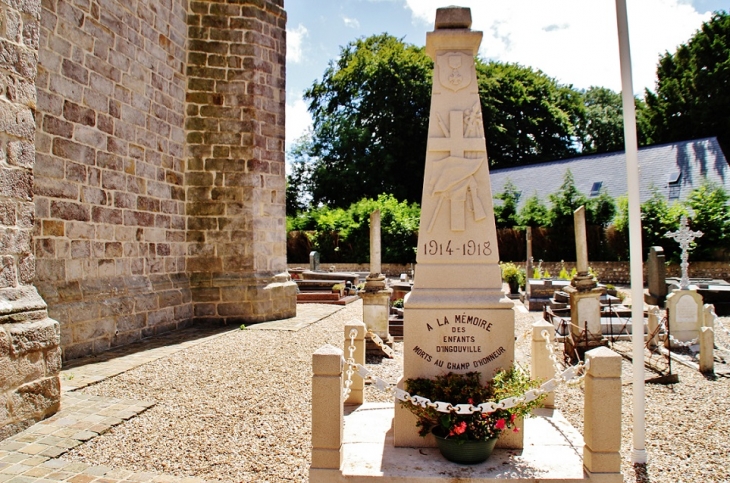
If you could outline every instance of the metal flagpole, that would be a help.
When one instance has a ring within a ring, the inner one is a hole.
[[[633,463],[647,463],[647,454],[645,448],[645,409],[643,295],[643,275],[642,254],[638,155],[635,108],[633,91],[626,0],[616,0],[617,19],[621,70],[625,145],[629,204],[629,228],[632,314],[633,370],[633,444],[632,459]]]

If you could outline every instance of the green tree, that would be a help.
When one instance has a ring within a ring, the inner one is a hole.
[[[549,215],[550,226],[557,228],[572,228],[574,223],[573,218],[574,211],[581,206],[586,205],[588,199],[576,188],[574,178],[569,168],[565,173],[563,181],[557,193],[550,194],[548,198],[551,204]]]
[[[678,230],[680,217],[686,213],[685,207],[675,202],[670,205],[665,196],[656,188],[652,186],[650,198],[641,204],[642,248],[645,257],[650,246],[660,246],[664,248],[666,258],[676,260],[680,257],[677,244],[665,236],[667,232]],[[628,240],[629,232],[628,198],[624,196],[618,199],[618,210],[613,224]]]
[[[514,64],[506,64],[492,61],[486,62],[478,60],[476,66],[490,165],[494,167],[507,167],[563,158],[577,153],[573,144],[574,128],[583,110],[581,94],[570,86],[563,86],[540,71]]]
[[[521,226],[529,226],[534,228],[548,226],[549,224],[549,214],[548,209],[536,194],[532,194],[534,195],[526,199],[524,204],[519,213],[519,221]]]
[[[581,146],[581,154],[601,153],[624,150],[624,133],[622,95],[604,87],[592,87],[583,93],[583,101],[586,109],[576,125],[576,134]],[[645,145],[650,142],[648,117],[646,105],[643,100],[636,98],[635,103],[637,122],[637,133],[639,145]]]
[[[338,59],[331,62],[320,81],[315,82],[305,95],[314,124],[311,136],[301,139],[289,154],[292,171],[289,176],[292,201],[305,200],[315,206],[321,203],[344,207],[364,197],[374,198],[381,193],[390,193],[400,200],[421,202],[433,64],[424,50],[389,35],[383,34],[355,40],[342,48]],[[541,72],[517,65],[483,61],[476,59],[477,73],[489,158],[492,166],[509,166],[561,158],[575,153],[573,127],[582,110],[582,94],[569,86],[563,86]]]
[[[605,188],[602,188],[597,196],[589,199],[586,204],[586,220],[587,224],[596,225],[607,226],[613,221],[616,214],[616,201],[610,196]]]
[[[730,196],[721,186],[705,183],[699,187],[693,190],[685,202],[691,213],[691,225],[693,230],[699,230],[703,232],[703,236],[695,240],[695,248],[691,253],[691,257],[696,260],[715,260],[718,251],[722,251],[730,238],[730,213],[728,204]]]
[[[502,192],[495,195],[494,198],[503,202],[500,204],[494,204],[494,211],[496,224],[497,228],[511,228],[520,224],[517,208],[521,194],[512,181],[508,179]]]
[[[364,197],[376,198],[380,193],[390,193],[400,200],[420,201],[422,188],[431,82],[432,63],[421,48],[405,43],[391,35],[384,34],[356,40],[341,48],[339,59],[331,61],[321,81],[317,81],[305,93],[313,119],[313,136],[296,147],[301,160],[312,163],[308,186],[314,204],[322,203],[344,207]]]
[[[730,152],[730,58],[730,15],[726,12],[716,12],[687,43],[679,46],[674,54],[668,52],[660,58],[657,70],[656,94],[647,90],[645,95],[648,106],[653,137],[656,142],[670,142],[702,137],[717,136],[725,152]]]

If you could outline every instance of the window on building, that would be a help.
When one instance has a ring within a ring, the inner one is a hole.
[[[602,181],[598,181],[593,183],[590,194],[590,197],[595,197],[599,195],[602,187],[603,182]]]
[[[680,198],[681,190],[680,177],[681,179],[681,171],[676,171],[668,174],[668,201],[677,200]]]

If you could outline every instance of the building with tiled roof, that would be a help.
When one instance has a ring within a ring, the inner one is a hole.
[[[685,199],[693,189],[699,186],[706,180],[722,186],[730,193],[730,167],[715,137],[652,146],[639,149],[638,154],[640,174],[640,194],[642,203],[651,196],[652,186],[665,195],[669,201]],[[537,164],[495,170],[491,172],[492,194],[503,193],[505,185],[509,179],[521,193],[520,205],[535,194],[547,205],[548,195],[558,191],[564,179],[566,170],[570,169],[578,190],[587,196],[596,196],[604,188],[613,199],[627,194],[626,156],[623,151],[571,158]]]

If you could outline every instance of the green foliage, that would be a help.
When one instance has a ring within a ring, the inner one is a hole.
[[[520,225],[533,227],[548,226],[549,224],[549,214],[548,209],[535,193],[534,195],[527,199],[524,204],[519,213],[519,217]]]
[[[409,379],[405,381],[406,390],[411,394],[427,398],[433,402],[440,401],[454,405],[461,404],[477,405],[489,402],[495,402],[511,397],[519,397],[529,390],[539,386],[539,381],[533,381],[521,370],[514,367],[508,370],[498,371],[491,382],[483,386],[480,382],[480,373],[474,372],[463,374],[450,373],[438,376],[433,379],[423,378]],[[466,415],[458,414],[453,410],[449,413],[441,413],[430,407],[425,408],[407,401],[400,401],[401,406],[409,410],[418,418],[417,424],[420,436],[427,436],[432,429],[441,436],[464,440],[478,440],[482,441],[496,437],[505,429],[513,428],[515,419],[528,416],[532,410],[540,405],[545,395],[533,401],[520,403],[509,409],[499,409],[489,414],[478,412]]]
[[[405,299],[401,298],[396,300],[392,303],[392,307],[397,308],[403,308],[404,306],[404,300]]]
[[[649,116],[655,142],[659,143],[713,136],[717,136],[725,152],[730,152],[730,78],[730,13],[717,11],[686,44],[681,44],[673,54],[668,52],[660,58],[657,70],[656,94],[647,90],[645,95],[649,110]]]
[[[307,232],[313,250],[320,252],[321,260],[333,263],[344,261],[362,263],[369,259],[370,214],[377,209],[381,212],[381,232],[382,262],[387,263],[408,263],[415,262],[415,252],[420,214],[420,207],[414,203],[400,202],[391,195],[380,195],[376,200],[364,198],[350,205],[347,209],[322,207],[298,213],[294,216],[287,217],[287,231],[295,230]]]
[[[624,149],[623,118],[623,109],[621,93],[617,93],[607,88],[593,86],[583,93],[583,98],[585,110],[576,127],[577,136],[582,147],[581,153],[586,154],[619,151]],[[648,125],[647,121],[646,106],[643,100],[636,98],[635,104],[637,119],[637,132],[639,140],[639,145],[645,145],[649,143]]]
[[[241,324],[239,328],[241,330],[247,330],[247,328],[245,324]]]
[[[374,198],[383,193],[390,193],[397,198],[413,202],[421,199],[431,86],[432,61],[426,56],[424,50],[387,34],[354,40],[341,48],[338,59],[330,63],[321,80],[314,83],[304,94],[313,120],[313,135],[299,143],[290,154],[295,160],[295,174],[308,174],[307,182],[296,189],[310,192],[314,206],[323,203],[343,208],[364,197]],[[292,177],[291,182],[296,185],[298,180]]]
[[[501,273],[503,281],[511,285],[514,284],[519,287],[523,287],[525,285],[525,281],[526,275],[524,270],[513,263],[509,262],[505,263],[500,262]]]
[[[571,171],[568,169],[565,173],[563,182],[558,192],[549,195],[551,206],[549,213],[550,226],[559,228],[572,227],[574,223],[573,220],[573,212],[578,208],[586,204],[587,198],[579,191],[575,185],[575,181]]]
[[[601,188],[598,196],[589,198],[586,204],[586,223],[590,225],[600,225],[604,227],[608,226],[613,221],[616,214],[616,204],[613,198],[610,196],[605,188]]]
[[[490,165],[494,167],[507,167],[563,158],[577,153],[573,145],[574,126],[583,111],[581,94],[570,86],[561,85],[541,71],[515,64],[506,64],[492,61],[486,62],[477,59],[476,68]]]
[[[706,183],[691,192],[685,203],[686,207],[693,213],[691,217],[691,229],[702,231],[703,236],[694,240],[695,247],[691,254],[691,258],[698,260],[708,260],[713,259],[719,250],[723,250],[730,238],[730,212],[728,204],[730,197],[722,187]]]
[[[558,275],[558,279],[565,280],[569,280],[572,278],[570,274],[566,268],[564,263],[561,259],[561,269]]]
[[[503,202],[501,204],[495,203],[494,208],[495,220],[497,228],[509,228],[520,225],[517,208],[519,201],[521,195],[512,181],[508,179],[504,187],[504,191],[495,195],[494,198]]]

